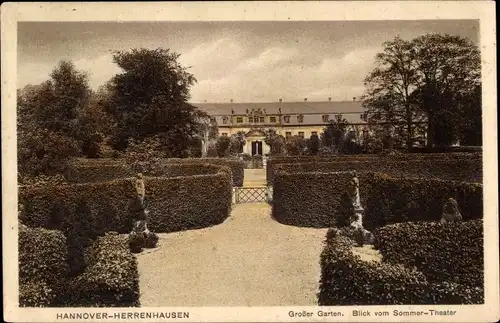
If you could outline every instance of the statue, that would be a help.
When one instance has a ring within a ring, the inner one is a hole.
[[[441,223],[448,222],[458,222],[462,221],[462,216],[459,210],[457,201],[453,198],[449,198],[444,204],[443,207],[442,216],[440,221]]]

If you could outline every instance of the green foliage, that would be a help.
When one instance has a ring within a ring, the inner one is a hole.
[[[126,236],[117,235],[115,232],[109,232],[104,236],[97,239],[88,250],[89,263],[85,272],[70,281],[67,292],[64,297],[67,306],[76,307],[135,307],[139,306],[139,281],[137,263],[136,259],[129,250]]]
[[[233,156],[237,156],[238,154],[243,152],[243,148],[246,142],[245,139],[245,132],[241,131],[239,132],[234,134],[230,136],[230,143],[228,149],[228,155]]]
[[[285,146],[286,155],[289,156],[297,156],[302,155],[305,153],[306,147],[306,142],[304,138],[300,136],[293,136],[286,139]]]
[[[285,145],[286,139],[282,135],[278,135],[275,129],[269,129],[267,130],[266,131],[266,136],[264,141],[270,148],[270,155],[273,156],[278,156],[283,154],[285,149]]]
[[[375,233],[377,244],[385,262],[392,263],[399,263],[411,268],[415,267],[425,275],[430,282],[439,282],[444,281],[465,286],[478,287],[483,288],[484,280],[484,267],[483,220],[473,220],[464,222],[446,223],[420,223],[416,222],[400,223],[379,228]]]
[[[370,190],[366,198],[366,216],[363,222],[368,230],[388,224],[411,221],[437,221],[441,219],[443,205],[448,198],[453,197],[458,203],[460,212],[465,220],[483,218],[483,186],[479,183],[469,183],[436,179],[404,177],[396,178],[383,174],[375,174],[371,181]]]
[[[321,145],[324,147],[328,147],[334,151],[335,153],[339,153],[343,152],[344,146],[344,141],[349,123],[342,115],[337,115],[334,120],[330,120],[329,124],[325,127],[320,135]]]
[[[31,228],[21,224],[19,226],[19,268],[20,306],[25,307],[48,307],[53,306],[57,296],[64,287],[63,283],[69,271],[67,260],[68,252],[64,235],[59,231],[40,228]]]
[[[145,138],[156,135],[160,136],[166,152],[172,157],[182,157],[186,155],[188,149],[194,138],[198,136],[200,131],[200,110],[188,104],[189,90],[196,80],[179,62],[179,54],[169,50],[159,49],[151,50],[142,48],[129,51],[115,52],[113,57],[114,61],[123,71],[112,78],[108,84],[108,89],[110,96],[106,103],[106,108],[115,118],[117,122],[113,139],[115,147],[121,150],[125,149],[130,138],[141,141]]]
[[[184,158],[180,159],[172,158],[167,161],[173,164],[177,163],[185,165],[188,164],[209,164],[221,166],[226,166],[230,168],[232,176],[232,180],[233,186],[240,187],[243,185],[244,176],[244,172],[245,162],[238,159],[222,158]]]
[[[221,137],[217,138],[216,145],[217,157],[225,157],[229,156],[229,150],[231,142],[231,140],[229,137],[225,136],[219,136]]]
[[[428,144],[431,148],[434,144],[450,145],[454,140],[461,138],[465,141],[472,141],[471,134],[477,134],[481,120],[481,99],[480,52],[478,47],[467,39],[450,35],[428,34],[409,41],[404,40],[399,37],[383,44],[384,50],[375,57],[377,66],[365,79],[366,90],[363,96],[363,105],[367,109],[366,120],[376,128],[381,128],[378,137],[383,136],[389,132],[399,140],[405,141],[406,147],[410,148],[413,142],[426,133]],[[471,133],[470,126],[475,127]]]
[[[320,291],[318,295],[319,306],[346,305],[387,305],[410,304],[422,304],[428,288],[428,284],[423,274],[417,271],[410,270],[401,265],[396,265],[364,261],[358,256],[352,253],[350,244],[347,239],[329,232],[326,245],[321,255],[321,268]]]

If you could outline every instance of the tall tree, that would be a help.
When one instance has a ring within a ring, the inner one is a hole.
[[[283,153],[285,146],[285,139],[282,135],[278,135],[275,129],[270,128],[265,131],[266,135],[264,141],[270,148],[270,155],[273,156],[279,155],[283,154]]]
[[[332,120],[330,120],[329,124],[325,127],[320,135],[320,140],[323,147],[327,147],[331,148],[335,152],[342,152],[345,137],[349,123],[342,115],[338,115]]]
[[[196,136],[199,126],[197,117],[198,109],[188,104],[190,87],[196,82],[195,77],[188,72],[188,68],[181,65],[178,60],[180,55],[167,49],[132,49],[131,51],[121,52],[116,52],[113,57],[115,63],[124,71],[114,76],[109,83],[109,89],[112,94],[108,106],[109,111],[113,114],[117,121],[115,137],[115,146],[120,149],[124,149],[129,138],[140,139],[156,135],[161,136],[164,145],[171,156],[182,157],[187,150],[192,138]]]
[[[243,148],[246,143],[245,137],[245,133],[244,131],[240,131],[236,133],[231,135],[230,137],[229,154],[234,156],[238,154],[243,152]]]
[[[470,111],[480,106],[480,102],[472,102],[473,94],[480,85],[480,56],[478,47],[468,40],[457,36],[433,34],[428,34],[409,41],[397,37],[394,41],[384,43],[384,50],[375,57],[377,66],[365,79],[366,90],[363,96],[363,104],[367,112],[366,119],[369,124],[379,126],[388,125],[393,135],[402,136],[409,149],[418,135],[418,122],[427,122],[427,144],[433,146],[436,138],[439,144],[448,144],[462,136],[469,122],[465,117],[471,115]]]

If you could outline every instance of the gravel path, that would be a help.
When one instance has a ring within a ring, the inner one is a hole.
[[[270,217],[270,205],[264,203],[239,204],[234,207],[230,218],[220,225],[208,228],[168,234],[160,234],[159,248],[153,252],[138,255],[141,296],[142,307],[175,306],[272,306],[317,305],[316,295],[319,286],[320,270],[319,259],[327,229],[301,228],[279,224]]]

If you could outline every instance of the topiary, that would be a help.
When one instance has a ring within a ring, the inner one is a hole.
[[[138,253],[142,251],[146,241],[144,235],[141,233],[131,232],[128,237],[128,242],[131,252],[136,253]]]
[[[149,232],[145,235],[144,244],[143,248],[155,248],[157,245],[159,238],[157,234],[153,232]]]

